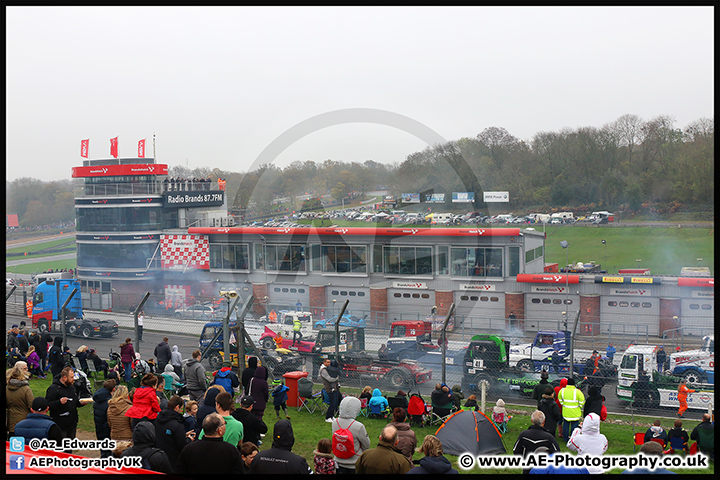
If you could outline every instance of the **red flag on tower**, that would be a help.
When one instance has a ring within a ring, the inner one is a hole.
[[[143,139],[138,142],[138,158],[145,158],[145,139]]]
[[[111,144],[110,149],[110,154],[115,158],[119,157],[118,156],[118,137],[117,137],[110,139]]]
[[[88,158],[89,144],[89,139],[84,139],[86,140],[81,140],[81,157]]]

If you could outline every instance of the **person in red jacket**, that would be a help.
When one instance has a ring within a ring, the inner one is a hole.
[[[557,404],[560,410],[561,416],[557,423],[558,427],[558,437],[563,439],[562,430],[563,419],[562,414],[562,406],[560,403],[558,394],[561,389],[566,387],[568,379],[566,378],[562,378],[559,386],[554,387],[554,397]]]
[[[141,386],[135,390],[132,397],[133,405],[125,414],[128,417],[132,418],[131,427],[134,429],[137,423],[144,419],[154,421],[161,410],[155,389],[157,378],[153,373],[148,373],[141,379]]]
[[[687,401],[687,397],[688,393],[694,393],[696,390],[689,389],[686,385],[686,380],[681,380],[678,390],[678,399],[680,406],[676,416],[682,417],[684,412],[687,410],[688,406]]]

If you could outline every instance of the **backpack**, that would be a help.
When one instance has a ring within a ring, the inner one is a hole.
[[[601,421],[605,421],[607,417],[607,409],[605,405],[604,404],[601,406],[600,419]]]
[[[335,456],[341,459],[348,459],[355,455],[354,437],[352,433],[349,429],[355,421],[354,419],[347,428],[340,428],[338,423],[338,428],[332,435],[332,451]]]

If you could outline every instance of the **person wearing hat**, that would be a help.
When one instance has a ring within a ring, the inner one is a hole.
[[[15,427],[14,432],[16,436],[24,437],[26,445],[32,438],[54,440],[58,445],[62,442],[63,436],[61,429],[49,416],[49,406],[47,400],[43,397],[37,397],[32,401],[31,411],[27,416],[25,420],[20,421]]]
[[[239,408],[232,412],[231,416],[243,424],[243,442],[251,442],[258,446],[262,444],[261,435],[267,434],[268,428],[264,421],[252,413],[253,406],[255,402],[254,398],[250,396],[243,396]]]
[[[551,386],[548,380],[549,376],[548,372],[544,369],[541,373],[541,379],[539,383],[534,387],[532,394],[532,398],[536,400],[538,408],[542,399],[542,395],[546,392],[545,391],[547,387]]]
[[[292,452],[291,450],[294,444],[294,435],[292,425],[289,420],[279,420],[274,427],[272,448],[258,452],[250,467],[250,474],[311,474],[313,473],[305,458]]]

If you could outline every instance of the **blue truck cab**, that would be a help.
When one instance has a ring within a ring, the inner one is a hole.
[[[80,290],[80,284],[77,280],[67,279],[59,279],[54,281],[50,280],[42,282],[36,287],[33,299],[32,320],[33,328],[37,328],[42,331],[51,329],[52,321],[60,320],[60,308],[65,302],[76,287],[78,290],[66,308],[65,315],[66,319],[83,319],[82,301]]]
[[[59,279],[44,281],[37,286],[33,297],[32,322],[33,327],[41,331],[47,331],[62,332],[60,309],[67,300],[74,289],[78,290],[65,308],[65,315],[67,334],[89,338],[95,336],[111,337],[118,334],[118,325],[115,321],[90,319],[85,317],[82,306],[82,297],[80,291],[80,284],[77,280],[69,279]]]

